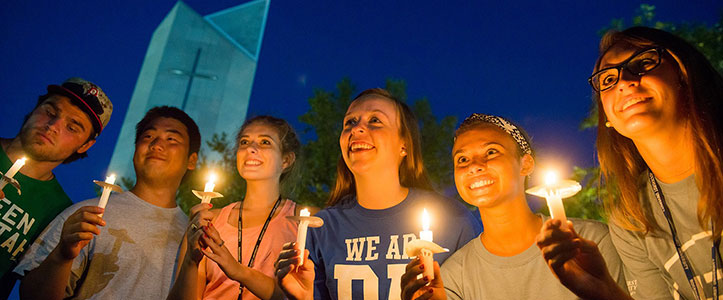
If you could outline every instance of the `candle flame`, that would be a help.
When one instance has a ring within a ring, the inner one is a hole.
[[[310,215],[309,209],[305,208],[300,211],[300,216],[305,217],[309,217]]]
[[[545,175],[545,184],[549,186],[549,185],[553,185],[557,183],[558,181],[558,176],[556,172],[551,170],[552,171],[548,171]]]
[[[26,163],[27,157],[23,156],[25,157],[23,157],[20,159],[18,160],[22,163],[20,164],[23,165]]]
[[[114,184],[116,179],[116,175],[112,173],[108,176],[106,178],[105,182],[110,184]]]
[[[424,208],[422,216],[422,227],[424,231],[425,231],[429,230],[430,226],[430,217],[426,209],[427,208]]]
[[[215,182],[217,178],[216,179],[216,174],[212,172],[210,173],[209,174],[208,179],[208,183],[213,183]]]

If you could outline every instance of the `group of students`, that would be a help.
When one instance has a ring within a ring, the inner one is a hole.
[[[473,113],[457,128],[452,152],[456,189],[464,201],[480,210],[477,218],[462,204],[434,193],[424,167],[417,121],[408,106],[383,89],[366,89],[351,102],[342,121],[336,179],[325,209],[311,208],[325,225],[309,229],[305,250],[296,246],[297,224],[286,216],[298,216],[301,207],[282,195],[283,185],[292,183],[301,145],[294,131],[286,121],[268,116],[252,117],[242,125],[237,136],[237,170],[246,183],[244,199],[219,209],[209,204],[196,204],[187,218],[175,204],[176,191],[187,170],[194,169],[201,138],[194,121],[175,107],[152,108],[137,126],[134,160],[137,182],[130,191],[112,195],[105,210],[96,207],[97,199],[82,201],[63,210],[38,237],[28,237],[29,251],[8,258],[4,282],[10,269],[22,277],[21,298],[32,299],[283,299],[634,299],[718,299],[721,273],[720,239],[723,226],[723,167],[721,163],[723,138],[723,78],[699,51],[678,37],[657,29],[637,27],[605,34],[590,82],[599,111],[597,146],[603,181],[609,193],[604,199],[611,224],[573,218],[566,223],[530,211],[525,194],[527,180],[535,168],[534,149],[525,130],[504,117]],[[69,129],[80,124],[83,131],[62,154],[85,153],[105,125],[97,106],[82,107],[77,100],[110,104],[102,92],[80,94],[66,83],[48,89],[50,97],[41,98],[17,138],[3,141],[0,168],[7,168],[23,149],[30,157],[30,166],[42,160],[40,148],[61,145],[59,135],[77,133]],[[406,252],[409,243],[418,238],[422,210],[430,211],[435,242],[450,252],[434,254],[434,278],[423,275],[426,266]],[[19,175],[40,181],[52,179],[51,167],[42,179],[23,170]],[[6,187],[7,204],[20,199]],[[56,167],[64,158],[56,154]]]

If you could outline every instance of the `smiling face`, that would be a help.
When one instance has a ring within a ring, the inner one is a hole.
[[[350,105],[344,118],[342,131],[339,142],[343,158],[346,165],[351,171],[356,176],[393,168],[397,173],[400,164],[406,153],[403,139],[400,134],[400,128],[397,110],[394,104],[391,100],[378,97],[369,98],[356,100]]]
[[[293,159],[290,154],[285,156],[282,152],[282,143],[278,133],[273,127],[262,122],[255,122],[246,126],[239,136],[237,155],[237,169],[241,177],[248,181],[270,179],[278,181],[284,169],[288,167],[292,163]]]
[[[69,98],[64,96],[52,94],[28,116],[28,120],[24,123],[18,136],[22,142],[23,150],[32,160],[40,161],[60,162],[75,153],[85,152],[96,140],[88,140],[93,130],[89,117],[76,106],[71,103]]]
[[[620,134],[634,140],[638,137],[643,137],[656,132],[666,132],[666,128],[682,126],[684,122],[677,112],[677,106],[681,96],[681,90],[678,65],[676,60],[667,51],[663,54],[661,64],[656,68],[640,76],[625,70],[621,73],[618,83],[611,88],[600,93],[601,102],[607,119]],[[625,47],[621,44],[612,47],[603,57],[600,63],[600,69],[616,65],[629,58],[642,48]]]
[[[524,198],[524,187],[525,177],[531,173],[534,167],[534,161],[528,153],[520,158],[518,146],[510,135],[493,125],[479,125],[464,132],[457,136],[453,148],[453,156],[455,183],[460,196],[469,204],[482,208],[490,207],[520,197]]]
[[[187,170],[194,169],[196,164],[197,154],[193,153],[189,155],[190,141],[185,124],[173,118],[159,117],[152,121],[143,131],[136,142],[136,146],[133,160],[134,166],[138,180],[148,180],[155,182],[169,180],[180,182]]]

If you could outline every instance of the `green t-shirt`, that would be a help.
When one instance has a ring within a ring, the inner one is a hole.
[[[22,169],[13,177],[20,183],[22,195],[18,194],[17,190],[8,183],[3,190],[6,197],[0,200],[0,276],[6,278],[25,252],[45,227],[61,212],[72,203],[56,179],[44,181],[34,179],[22,174]],[[4,150],[0,147],[0,171],[5,172],[13,165]],[[9,282],[2,282],[3,287]]]

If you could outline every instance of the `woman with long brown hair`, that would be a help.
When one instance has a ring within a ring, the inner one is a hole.
[[[661,30],[642,27],[634,27],[624,31],[607,33],[601,41],[600,55],[590,80],[600,112],[597,142],[598,154],[605,182],[612,193],[605,201],[611,220],[611,235],[625,266],[629,293],[635,298],[644,299],[672,298],[693,299],[717,298],[720,293],[720,239],[723,226],[723,169],[721,165],[723,136],[723,79],[702,54],[681,38]],[[601,282],[603,269],[590,267],[591,258],[597,256],[593,245],[576,237],[573,231],[560,230],[558,222],[548,222],[537,242],[550,266],[562,281],[582,294],[585,290],[600,293],[600,286],[607,286],[614,294],[614,286]]]
[[[417,122],[409,107],[382,89],[371,89],[363,92],[352,101],[346,113],[340,138],[341,158],[338,163],[336,183],[331,193],[327,208],[316,215],[324,220],[324,226],[310,229],[307,246],[311,262],[297,267],[299,251],[291,245],[286,246],[277,264],[277,275],[283,288],[291,298],[318,299],[394,299],[400,296],[400,280],[410,259],[405,251],[406,244],[417,238],[422,227],[421,216],[425,207],[431,216],[431,230],[434,234],[434,241],[452,252],[435,255],[436,260],[442,262],[453,252],[480,233],[480,224],[461,203],[440,196],[432,191],[422,160],[418,127]]]

